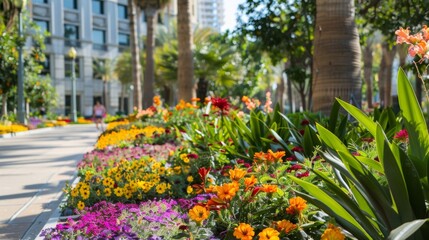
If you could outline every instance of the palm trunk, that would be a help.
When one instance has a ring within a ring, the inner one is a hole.
[[[154,59],[155,37],[155,30],[157,15],[157,9],[149,7],[144,10],[145,11],[145,15],[147,19],[147,35],[145,48],[146,52],[146,65],[144,73],[144,78],[143,87],[144,91],[143,98],[143,107],[146,108],[152,105],[154,94],[154,86],[155,70]]]
[[[208,81],[204,78],[206,77],[200,77],[198,82],[197,91],[197,97],[201,99],[199,100],[202,102],[204,102],[206,95],[207,97],[208,85]]]
[[[372,73],[373,57],[373,53],[372,44],[368,41],[367,40],[367,45],[363,48],[364,64],[364,77],[366,85],[366,98],[368,106],[368,108],[372,108],[373,106],[372,97],[373,99],[373,86]]]
[[[2,116],[6,117],[7,115],[7,98],[6,94],[2,94]]]
[[[193,64],[192,47],[193,39],[191,23],[191,0],[183,0],[178,2],[178,67],[178,98],[184,100],[188,102],[195,96],[195,88],[193,78]]]
[[[133,99],[134,103],[134,107],[137,107],[137,109],[142,109],[142,103],[141,80],[141,67],[140,63],[138,39],[136,19],[136,15],[137,8],[134,0],[128,0],[130,24],[130,31],[131,39],[130,43],[132,62],[132,75],[134,86],[134,95]]]
[[[107,113],[108,111],[109,113],[109,104],[107,91],[108,93],[107,81],[105,80],[103,80],[103,103],[105,107]]]
[[[313,85],[313,101],[314,111],[319,111],[327,115],[330,111],[336,96],[346,101],[353,97],[359,106],[361,99],[361,88],[360,69],[361,53],[359,41],[359,36],[355,25],[354,12],[354,1],[350,0],[316,0],[316,9],[317,7],[314,47],[313,72],[314,70]]]
[[[124,107],[125,103],[124,105],[125,91],[125,85],[123,84],[121,84],[121,93],[119,105],[119,109],[123,114],[125,111]]]
[[[391,92],[392,84],[392,70],[394,57],[396,53],[396,47],[394,46],[393,45],[392,49],[388,49],[386,59],[386,72],[385,91],[385,106],[387,107],[391,107],[392,105],[392,96]]]
[[[386,73],[387,75],[386,67],[387,49],[385,45],[383,43],[382,48],[382,55],[380,64],[380,68],[378,74],[379,95],[380,102],[380,106],[383,107],[385,106],[385,83],[387,78]]]

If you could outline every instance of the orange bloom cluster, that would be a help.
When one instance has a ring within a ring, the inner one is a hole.
[[[206,207],[198,205],[195,206],[189,210],[189,216],[191,219],[199,224],[203,221],[209,217],[210,213]]]
[[[177,111],[182,110],[186,108],[198,108],[198,106],[188,102],[183,101],[185,100],[180,100],[178,104],[175,107]]]
[[[289,200],[289,206],[286,210],[287,213],[292,215],[299,214],[307,207],[306,201],[303,198],[299,197],[295,197],[290,199]]]
[[[231,201],[234,196],[235,196],[239,189],[239,187],[238,183],[235,182],[231,183],[224,184],[221,186],[217,186],[215,189],[218,198],[225,202],[227,202]]]
[[[229,176],[231,180],[231,181],[235,181],[236,182],[243,178],[247,173],[248,172],[242,169],[236,168],[234,169],[229,170]]]
[[[250,99],[249,97],[245,96],[243,96],[241,100],[243,101],[241,102],[244,102],[247,108],[247,109],[252,110],[260,106],[260,101],[257,99]]]
[[[429,59],[429,28],[425,25],[424,25],[420,32],[410,35],[410,32],[408,28],[403,30],[402,26],[399,30],[394,31],[397,36],[397,40],[396,43],[399,44],[409,44],[408,52],[411,57],[415,57],[417,55],[422,58],[420,60]]]
[[[297,225],[295,224],[294,224],[288,220],[281,220],[283,221],[278,221],[276,224],[278,230],[287,234],[288,234],[294,230],[297,229]]]
[[[234,228],[233,236],[241,240],[252,240],[254,235],[255,235],[254,229],[248,224],[244,223],[240,223],[238,227]]]
[[[282,158],[285,156],[285,152],[283,151],[281,151],[273,152],[270,148],[267,153],[261,152],[256,153],[254,154],[254,158],[255,162],[260,163],[271,163],[282,162]]]
[[[262,232],[258,234],[259,238],[259,240],[279,240],[279,237],[277,237],[281,234],[278,231],[272,228],[267,228],[262,231]]]
[[[160,97],[161,96],[156,95],[158,96],[154,96],[153,99],[153,105],[156,106],[160,106],[162,103]]]
[[[327,229],[324,232],[321,237],[321,240],[343,240],[345,239],[345,235],[343,234],[339,228],[331,224],[329,224]]]

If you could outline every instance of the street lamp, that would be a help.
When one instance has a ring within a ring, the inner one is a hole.
[[[71,77],[72,83],[72,90],[71,109],[71,120],[72,122],[76,122],[77,121],[76,104],[76,86],[75,67],[75,61],[77,53],[73,46],[72,46],[68,52],[68,56],[72,59],[72,73]]]
[[[18,96],[17,117],[19,122],[23,124],[26,124],[25,113],[24,89],[24,76],[23,53],[23,46],[24,42],[21,42],[22,37],[23,37],[22,33],[23,29],[22,22],[22,10],[25,6],[26,4],[26,0],[22,0],[16,2],[18,9],[18,36],[20,40],[20,42],[18,46],[18,74],[17,90]]]

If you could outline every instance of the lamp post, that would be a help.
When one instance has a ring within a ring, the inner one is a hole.
[[[22,18],[22,12],[23,6],[24,8],[26,4],[26,0],[20,0],[22,1],[17,1],[18,11],[19,9],[18,16],[18,36],[20,41],[18,47],[18,71],[17,75],[18,75],[17,89],[18,97],[17,116],[19,123],[26,124],[25,113],[24,89],[24,76],[23,53],[23,46],[24,42],[21,42],[23,36],[22,31],[23,33]]]
[[[128,101],[129,103],[128,110],[129,114],[133,112],[133,101],[134,103],[133,96],[134,98],[133,94],[134,86],[131,84],[129,87],[129,97]]]
[[[68,53],[68,55],[72,60],[72,73],[71,77],[72,85],[72,90],[71,109],[71,120],[72,122],[76,122],[77,121],[76,106],[76,86],[75,67],[75,61],[77,53],[73,46],[71,47]]]

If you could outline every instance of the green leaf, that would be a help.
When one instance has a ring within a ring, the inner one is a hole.
[[[339,103],[336,101],[334,101],[334,104],[331,110],[328,126],[328,128],[331,132],[335,132],[335,130],[339,113],[340,107]]]
[[[384,173],[384,169],[382,167],[380,163],[373,159],[368,158],[363,156],[355,156],[357,160],[358,160],[369,167],[369,168],[379,172],[383,174]]]
[[[418,219],[420,220],[416,220],[409,222],[405,223],[393,230],[389,235],[387,239],[390,240],[401,240],[406,239],[409,237],[419,229],[422,225],[426,223],[429,219]]]
[[[315,148],[311,134],[310,129],[308,126],[305,128],[304,135],[303,144],[304,152],[306,157],[309,158],[313,155],[313,151]]]
[[[329,147],[332,149],[340,150],[346,152],[348,151],[347,147],[331,132],[325,128],[321,125],[317,123],[316,126],[322,141],[323,142]]]
[[[371,238],[368,234],[350,213],[346,211],[340,203],[339,203],[328,194],[324,192],[321,188],[315,185],[308,182],[292,176],[289,176],[293,181],[299,185],[306,191],[314,198],[305,198],[323,210],[329,212],[331,216],[335,217],[339,220],[349,224],[348,230],[356,237],[363,239],[369,239]]]
[[[337,98],[337,100],[345,110],[349,113],[358,121],[374,136],[376,135],[376,124],[367,116],[361,110],[350,104]]]
[[[401,222],[407,222],[415,219],[410,203],[410,199],[408,197],[408,191],[407,186],[405,182],[402,170],[400,159],[396,158],[390,147],[390,144],[387,139],[383,131],[381,126],[377,123],[377,131],[376,138],[382,138],[382,140],[377,139],[377,142],[383,141],[384,145],[383,154],[383,167],[385,171],[385,175],[388,182],[391,193],[396,207],[401,218]],[[393,228],[398,226],[392,225]],[[397,145],[394,145],[393,148]]]

